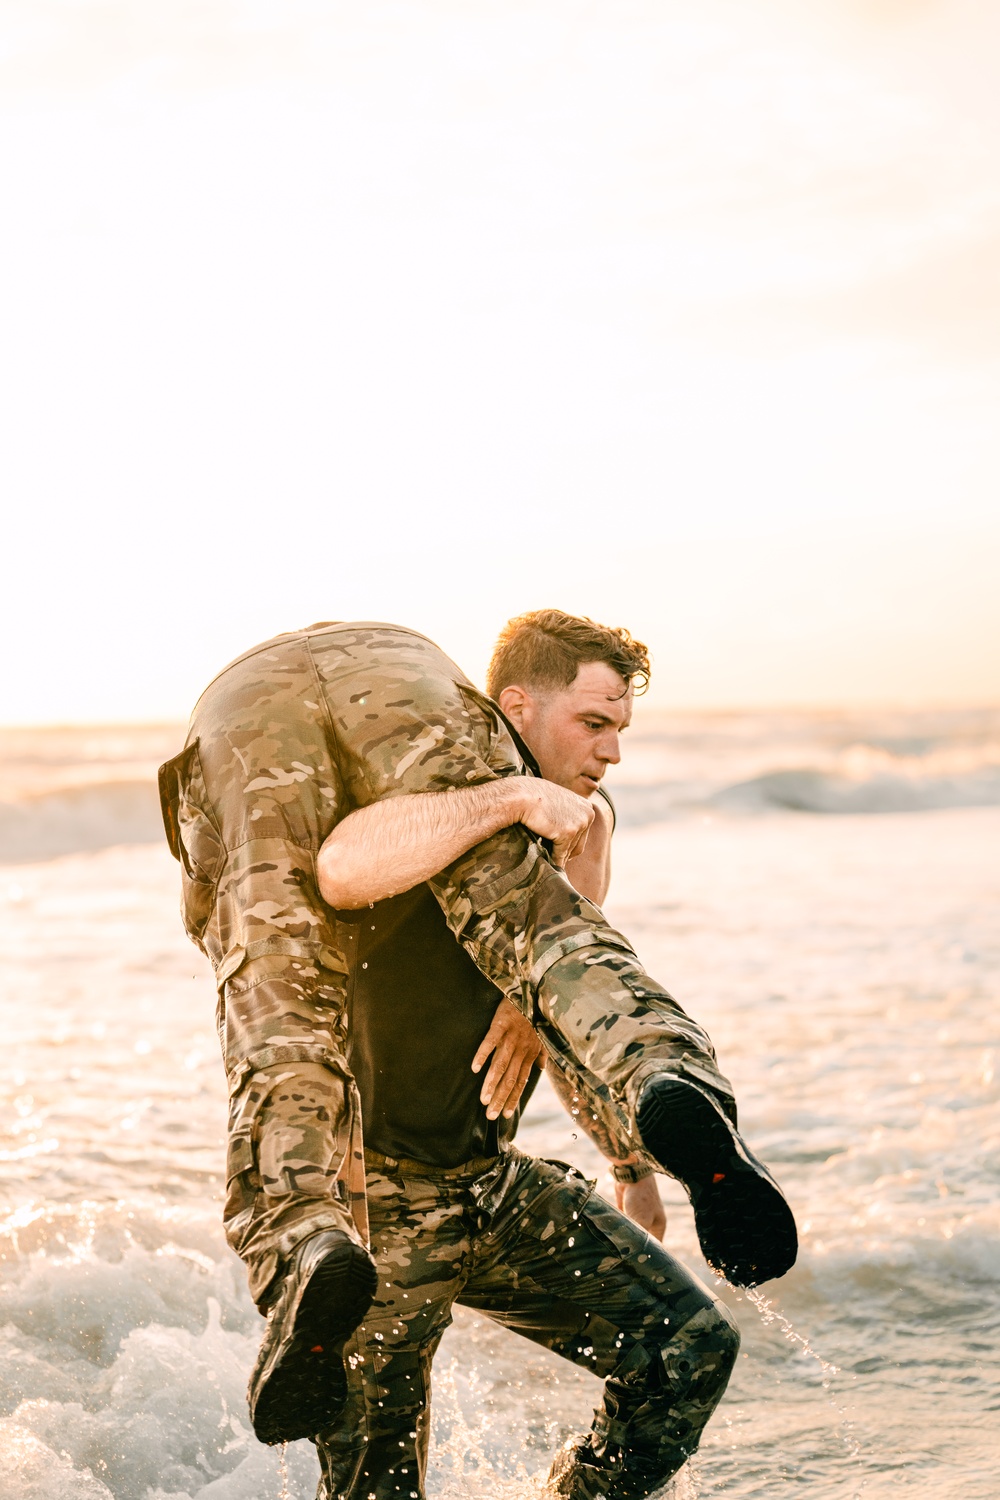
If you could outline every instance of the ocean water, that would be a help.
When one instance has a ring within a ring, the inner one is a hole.
[[[640,719],[614,787],[621,814],[609,916],[633,938],[643,960],[710,1030],[739,1095],[743,1130],[785,1184],[803,1231],[799,1263],[787,1277],[751,1295],[723,1288],[745,1335],[739,1366],[698,1456],[667,1492],[676,1500],[827,1499],[995,1500],[1000,1491],[1000,1101],[997,982],[1000,965],[1000,712],[939,714],[677,716]],[[251,1437],[243,1396],[260,1324],[219,1226],[224,1100],[208,967],[183,936],[177,915],[177,870],[158,837],[151,771],[180,741],[176,726],[137,729],[3,732],[0,740],[0,990],[5,1043],[0,1068],[0,1500],[298,1500],[314,1493],[317,1466],[309,1443],[265,1450]],[[525,1500],[537,1492],[556,1446],[588,1423],[598,1388],[592,1377],[460,1310],[437,1359],[432,1494],[454,1500]],[[577,1163],[612,1192],[597,1156],[543,1086],[533,1100],[520,1137],[527,1149]],[[707,1280],[682,1192],[664,1180],[669,1247]]]

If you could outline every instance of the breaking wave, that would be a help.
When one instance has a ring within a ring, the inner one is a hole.
[[[0,862],[22,862],[44,860],[71,853],[95,850],[118,844],[139,844],[162,840],[163,832],[156,786],[149,780],[110,782],[71,787],[14,802],[0,803]]]
[[[20,1211],[0,1231],[6,1263],[0,1306],[0,1347],[4,1372],[0,1384],[0,1446],[4,1454],[0,1500],[208,1500],[245,1500],[251,1496],[308,1495],[316,1484],[316,1460],[310,1445],[297,1444],[287,1452],[291,1488],[281,1485],[280,1454],[257,1444],[250,1432],[244,1391],[259,1335],[259,1322],[243,1286],[242,1267],[217,1243],[218,1235],[173,1215],[85,1205],[76,1210]],[[35,1252],[17,1255],[17,1220]]]
[[[642,782],[613,786],[613,796],[624,826],[637,826],[702,811],[741,814],[793,811],[832,815],[903,813],[1000,805],[1000,726],[995,715],[982,714],[982,724],[935,725],[937,734],[851,737],[849,725],[831,715],[828,721],[798,720],[789,727],[748,716],[720,729],[683,739],[675,727],[639,743],[644,760]]]
[[[912,776],[887,772],[861,779],[814,769],[792,769],[773,772],[730,786],[711,798],[714,804],[722,808],[751,810],[773,808],[832,814],[894,813],[965,807],[1000,805],[1000,765],[952,776]]]
[[[1000,805],[1000,709],[925,712],[817,713],[652,714],[633,725],[623,765],[608,777],[622,827],[633,827],[702,814],[745,816],[791,811],[831,815],[898,813]],[[158,843],[163,839],[154,770],[184,739],[181,725],[108,727],[0,731],[0,863],[37,861],[119,845]]]
[[[728,813],[761,813],[780,810],[830,814],[870,814],[929,811],[941,809],[1000,805],[1000,765],[958,775],[918,777],[884,772],[863,779],[813,768],[775,770],[717,789],[683,784],[617,785],[612,794],[622,827],[638,827],[708,809]]]

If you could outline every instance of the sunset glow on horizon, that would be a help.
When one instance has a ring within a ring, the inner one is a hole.
[[[917,0],[766,0],[595,0],[414,0],[413,5],[211,0],[180,11],[163,0],[10,0],[0,5],[2,267],[6,635],[12,641],[2,724],[179,719],[225,661],[268,635],[327,618],[396,620],[430,634],[480,681],[492,639],[508,615],[549,604],[628,627],[654,651],[650,708],[1000,702],[1000,94],[995,77],[1000,17],[986,4]]]

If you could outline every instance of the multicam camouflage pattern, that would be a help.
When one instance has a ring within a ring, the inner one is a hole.
[[[702,1431],[723,1393],[738,1349],[739,1335],[725,1307],[643,1231],[593,1193],[593,1186],[565,1164],[534,1160],[513,1149],[503,1157],[447,1170],[366,1153],[373,1252],[380,1279],[374,1303],[345,1352],[349,1391],[348,1405],[334,1427],[317,1439],[322,1476],[319,1494],[333,1500],[383,1500],[423,1495],[430,1427],[430,1364],[455,1302],[474,1309],[600,1376],[607,1384],[589,1436],[572,1455],[558,1455],[550,1493],[571,1500],[638,1500],[659,1488],[696,1448]]]
[[[359,1100],[352,1077],[327,1063],[296,1061],[293,1067],[277,1065],[257,1067],[244,1087],[237,1083],[231,1094],[224,1218],[228,1242],[248,1263],[251,1294],[263,1309],[275,1284],[275,1274],[302,1239],[322,1229],[352,1230],[366,1243],[368,1236]]]
[[[227,1222],[230,1238],[249,1262],[258,1298],[288,1247],[347,1207],[364,1237],[360,1120],[346,1062],[344,1002],[347,966],[334,916],[318,894],[315,859],[323,841],[348,811],[387,797],[476,785],[524,770],[516,746],[498,710],[431,641],[404,628],[378,624],[325,624],[269,641],[236,660],[214,680],[195,708],[186,749],[161,769],[161,797],[170,846],[181,861],[186,930],[213,961],[220,993],[218,1023],[241,1145],[234,1155]],[[640,966],[629,944],[551,863],[540,842],[518,824],[477,845],[430,883],[450,926],[485,975],[536,1021],[551,1057],[624,1153],[637,1147],[632,1135],[638,1090],[654,1073],[686,1071],[730,1097],[708,1037]],[[280,1070],[310,1065],[328,1071],[327,1121],[314,1108],[309,1129],[289,1128],[272,1085]],[[261,1160],[274,1157],[272,1137],[291,1152],[278,1181],[303,1187],[268,1195]],[[319,1217],[301,1216],[303,1195]]]

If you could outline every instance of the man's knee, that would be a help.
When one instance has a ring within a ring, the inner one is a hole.
[[[712,1299],[672,1334],[667,1323],[658,1349],[648,1336],[627,1349],[607,1382],[603,1410],[598,1411],[589,1441],[562,1463],[563,1488],[553,1492],[573,1500],[589,1500],[600,1491],[611,1500],[641,1500],[663,1486],[698,1447],[701,1434],[723,1394],[739,1350],[740,1334],[726,1307]]]
[[[661,1350],[660,1359],[667,1389],[673,1399],[697,1408],[707,1418],[723,1395],[739,1351],[741,1334],[729,1310],[720,1301],[713,1301],[689,1320]]]

